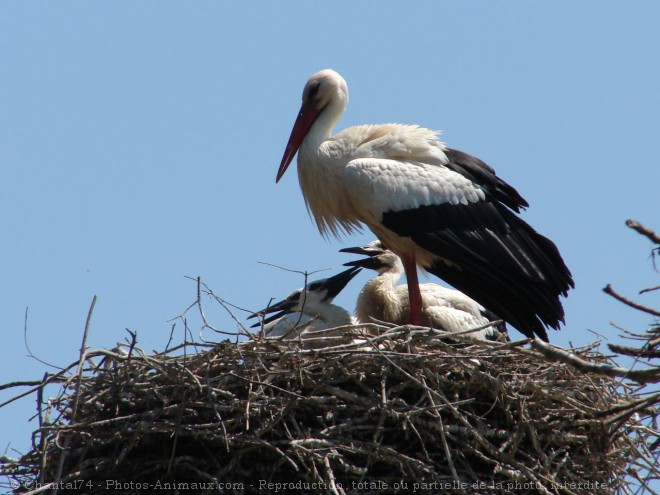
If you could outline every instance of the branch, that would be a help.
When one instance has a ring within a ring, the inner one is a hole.
[[[26,349],[28,353],[28,356],[45,365],[62,371],[62,368],[47,362],[35,356],[32,351],[29,345],[28,338],[28,328],[27,324],[28,320],[28,306],[25,310],[24,321],[24,330],[23,328],[24,344]]]
[[[657,317],[660,317],[660,311],[658,311],[630,300],[619,294],[612,289],[611,284],[609,284],[602,290],[607,294],[611,296],[629,306],[633,308],[650,314]]]
[[[532,347],[550,359],[568,364],[581,371],[587,373],[591,373],[613,377],[632,380],[640,384],[660,382],[660,368],[647,369],[643,370],[634,370],[606,364],[597,364],[589,362],[566,350],[543,342],[535,338],[532,342]]]
[[[80,354],[78,366],[76,372],[77,381],[73,400],[72,411],[70,420],[72,424],[76,418],[81,387],[83,371],[87,347],[87,340],[90,329],[91,320],[97,298],[94,294],[87,316],[80,350]],[[56,481],[60,481],[68,451],[68,448],[71,440],[71,436],[67,435],[64,440],[63,453],[59,460],[58,466],[55,478]],[[58,491],[58,487],[56,487],[53,493],[57,495]]]
[[[641,358],[651,359],[656,358],[660,358],[660,349],[656,349],[645,346],[638,348],[626,346],[615,344],[608,344],[609,349],[613,352],[619,354]]]
[[[629,218],[626,222],[626,226],[634,230],[650,239],[653,242],[660,245],[660,236],[652,230],[648,228],[636,221]]]

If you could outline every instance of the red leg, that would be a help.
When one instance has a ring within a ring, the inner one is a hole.
[[[406,275],[408,287],[410,308],[409,319],[409,324],[414,325],[419,325],[422,307],[422,299],[418,280],[416,263],[414,257],[403,256],[402,259]]]

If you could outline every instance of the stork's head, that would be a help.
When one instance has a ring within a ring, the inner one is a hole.
[[[329,69],[325,69],[314,74],[307,82],[303,91],[301,107],[295,122],[276,177],[276,183],[280,180],[312,127],[322,114],[328,118],[320,130],[325,134],[322,138],[327,139],[348,102],[348,89],[345,81],[336,71]]]
[[[292,292],[286,298],[271,305],[258,312],[251,314],[248,319],[266,315],[266,314],[275,313],[271,316],[262,320],[264,324],[271,322],[289,313],[297,312],[301,311],[311,315],[316,312],[317,308],[323,304],[330,304],[339,293],[362,268],[352,267],[334,276],[329,278],[311,282],[305,287]],[[251,327],[259,326],[261,324],[257,323]]]
[[[404,269],[400,258],[394,253],[386,248],[378,239],[364,246],[340,249],[341,252],[364,255],[368,257],[362,259],[344,263],[345,266],[351,266],[365,268],[377,271],[380,274],[396,270],[398,272],[403,273]]]
[[[306,288],[307,292],[312,293],[324,303],[331,303],[334,299],[361,269],[357,267],[352,267],[334,276],[308,284]]]

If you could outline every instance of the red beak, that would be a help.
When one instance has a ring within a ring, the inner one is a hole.
[[[294,157],[300,147],[302,142],[319,115],[320,111],[309,105],[303,103],[295,122],[282,159],[276,178],[276,184],[281,179]]]

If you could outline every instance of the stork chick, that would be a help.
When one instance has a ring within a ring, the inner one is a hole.
[[[341,249],[340,251],[368,256],[363,259],[345,263],[345,265],[375,270],[379,274],[367,282],[358,297],[356,308],[356,320],[360,323],[366,323],[378,320],[400,325],[407,324],[410,310],[407,285],[396,285],[404,273],[403,264],[398,256],[384,247],[380,241],[376,240],[365,246]],[[447,288],[431,283],[419,285],[422,298],[421,325],[452,332],[462,332],[477,328],[499,319],[475,301],[459,291]],[[499,340],[505,331],[503,324],[496,327],[490,327],[471,333],[471,337],[481,340]]]
[[[351,324],[351,318],[348,312],[339,306],[331,304],[334,299],[361,269],[357,267],[353,267],[332,277],[312,282],[300,289],[295,290],[284,299],[250,315],[248,318],[263,317],[268,314],[276,313],[251,326],[253,328],[262,325],[265,338],[269,338],[286,340],[312,338],[314,331],[337,328]],[[336,336],[340,333],[324,332],[323,337]]]

